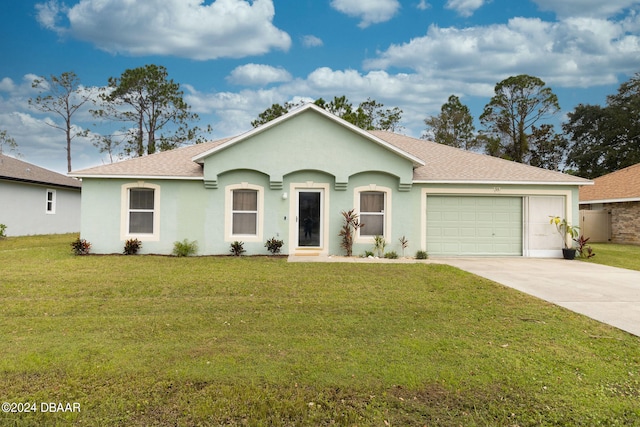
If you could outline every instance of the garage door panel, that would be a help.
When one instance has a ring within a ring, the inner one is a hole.
[[[480,238],[490,238],[492,237],[494,233],[492,228],[480,227],[479,226],[476,230],[476,236]]]
[[[486,244],[482,243],[480,243],[475,246],[475,250],[484,253],[488,253],[493,251],[496,245],[487,243]],[[469,251],[469,254],[476,254],[472,251]]]
[[[493,234],[495,238],[500,238],[509,239],[513,237],[513,230],[503,229],[495,229],[494,233]]]
[[[449,196],[427,196],[427,251],[434,255],[460,255],[464,256],[483,255],[522,255],[522,199],[518,197]]]
[[[461,222],[468,221],[475,221],[476,216],[475,212],[462,212],[459,217]]]
[[[443,229],[443,237],[448,238],[459,237],[460,230],[458,229],[460,228],[448,227]]]
[[[475,237],[476,235],[476,230],[472,228],[460,228],[460,237]]]
[[[472,204],[477,207],[481,208],[483,207],[487,207],[492,208],[496,203],[492,200],[489,198],[484,198],[480,197],[482,198],[469,198],[469,204]]]
[[[459,251],[461,255],[465,255],[473,253],[476,249],[476,245],[475,244],[467,243],[463,243],[458,246],[458,251]]]
[[[460,246],[458,243],[446,242],[442,244],[441,243],[442,250],[446,252],[458,251]]]
[[[493,206],[499,208],[508,208],[513,205],[512,204],[513,198],[501,197],[496,197],[498,198],[493,198]]]
[[[496,212],[493,217],[494,221],[511,222],[512,220],[512,214],[508,212]]]

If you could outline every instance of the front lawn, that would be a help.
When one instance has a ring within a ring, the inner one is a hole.
[[[431,264],[291,263],[283,258],[241,257],[178,258],[159,256],[72,256],[69,245],[75,236],[65,235],[0,240],[0,390],[3,402],[36,402],[36,413],[0,413],[0,425],[121,425],[125,426],[258,425],[501,426],[640,425],[640,338],[448,266]],[[42,402],[79,403],[81,412],[42,412]]]
[[[596,256],[589,259],[588,261],[601,264],[640,271],[640,246],[614,244],[606,243],[595,243],[593,244],[589,244],[593,249]]]

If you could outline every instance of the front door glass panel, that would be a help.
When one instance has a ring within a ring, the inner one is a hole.
[[[322,220],[321,215],[322,210],[321,207],[321,191],[300,191],[298,194],[298,246],[303,247],[321,247]]]

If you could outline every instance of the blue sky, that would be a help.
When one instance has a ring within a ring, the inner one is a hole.
[[[578,103],[601,104],[635,73],[640,71],[640,0],[253,0],[80,0],[54,1],[23,0],[2,2],[0,9],[0,130],[6,130],[17,142],[23,160],[66,174],[66,158],[63,133],[46,124],[57,119],[30,109],[27,100],[38,95],[30,86],[34,78],[74,71],[86,87],[104,87],[109,77],[119,77],[124,70],[151,64],[165,65],[172,79],[181,84],[187,102],[200,117],[199,126],[212,125],[211,139],[235,135],[251,129],[250,121],[272,104],[345,95],[355,105],[370,97],[388,107],[403,109],[402,134],[420,137],[426,116],[436,115],[451,93],[460,97],[477,119],[493,94],[495,84],[511,75],[528,74],[542,78],[558,96],[563,112],[555,119],[559,123]],[[108,162],[86,138],[77,138],[72,149],[73,170]],[[99,135],[107,130],[96,126],[86,110],[79,113],[74,124]]]

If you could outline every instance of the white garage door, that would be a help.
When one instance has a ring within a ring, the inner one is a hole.
[[[522,255],[522,198],[518,197],[447,196],[427,196],[427,252],[431,255],[455,256],[502,255]]]

